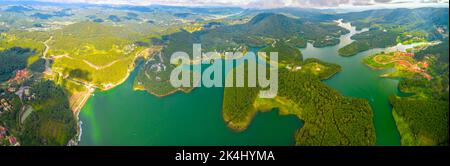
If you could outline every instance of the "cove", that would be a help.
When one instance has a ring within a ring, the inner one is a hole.
[[[279,116],[277,110],[265,113],[258,113],[251,123],[248,129],[243,132],[237,133],[228,128],[222,118],[222,111],[223,88],[198,88],[188,94],[178,93],[160,99],[144,91],[134,91],[132,86],[139,67],[131,73],[127,81],[115,88],[105,92],[97,91],[88,101],[80,113],[79,117],[82,123],[82,132],[80,145],[129,145],[133,146],[142,145],[167,145],[171,146],[192,145],[216,145],[220,146],[247,145],[294,145],[294,134],[302,125],[302,121],[293,116]],[[371,69],[362,63],[363,57],[382,51],[391,50],[403,50],[413,47],[413,45],[398,45],[390,48],[380,49],[373,49],[363,52],[351,57],[342,57],[338,55],[338,49],[352,42],[351,36],[360,32],[355,30],[350,24],[340,23],[342,27],[349,29],[350,33],[340,37],[341,41],[339,45],[322,48],[315,48],[309,43],[306,48],[301,49],[304,59],[315,58],[328,62],[342,65],[342,71],[322,82],[337,90],[344,96],[363,98],[369,101],[374,114],[374,123],[376,135],[376,145],[385,146],[395,146],[400,145],[400,137],[392,115],[392,108],[387,98],[391,95],[405,96],[398,89],[399,79],[382,78],[378,76],[390,70],[379,71]],[[256,51],[257,47],[251,50]]]

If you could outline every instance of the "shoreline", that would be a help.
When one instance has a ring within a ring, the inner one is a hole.
[[[328,76],[322,79],[320,79],[321,82],[324,81],[328,80],[335,76],[337,74],[341,72],[342,72],[342,67],[340,67],[339,70],[337,70]]]
[[[376,67],[369,64],[365,62],[362,62],[364,65],[372,69],[373,70],[382,70],[389,69],[392,67]]]
[[[229,129],[235,132],[242,132],[246,130],[256,115],[260,112],[262,113],[274,111],[274,109],[266,110],[264,109],[254,108],[255,110],[252,116],[248,117],[247,121],[242,124],[233,124],[231,120],[227,121],[222,114],[224,122]],[[178,88],[168,92],[164,94],[157,94],[146,89],[142,86],[136,87],[133,82],[133,91],[144,91],[149,94],[157,97],[162,98],[169,96],[178,92],[183,92],[187,94],[191,92],[196,88],[191,88],[187,90],[183,90],[182,88]],[[126,77],[121,81],[106,88],[98,88],[102,91],[107,91],[112,89],[125,82],[129,77],[131,73],[136,66],[135,62],[138,57],[141,57],[140,51],[135,57],[132,65],[128,70]],[[82,123],[79,119],[79,113],[81,112],[81,108],[77,113],[77,121],[79,125],[79,129],[78,129],[77,133],[80,133],[79,136],[81,139],[81,133],[82,129],[81,124]],[[336,75],[338,73],[342,71],[342,67],[340,69],[334,72],[321,81],[329,79]],[[245,56],[239,57],[227,58],[221,55],[220,59],[224,60],[228,60],[239,59]],[[191,60],[190,65],[200,64],[202,60]],[[290,114],[286,111],[278,110],[278,114],[285,116]],[[274,65],[272,61],[269,61],[270,64]],[[265,57],[261,58],[266,61]],[[150,48],[142,50],[144,51]],[[277,63],[276,66],[280,66]],[[337,45],[341,42],[338,43]]]
[[[255,110],[253,114],[247,118],[245,122],[237,123],[233,124],[231,120],[226,120],[222,112],[222,114],[223,120],[228,128],[232,130],[234,132],[239,132],[237,133],[243,132],[248,129],[252,122],[258,114],[263,113],[267,113],[272,112],[274,111],[278,113],[278,116],[293,116],[297,118],[302,121],[304,121],[304,120],[301,116],[301,112],[303,108],[302,108],[295,104],[289,99],[284,97],[275,97],[277,98],[269,99],[256,99],[253,103],[252,105],[254,110]],[[287,110],[286,105],[277,105],[277,104],[281,104],[283,103],[287,103],[288,105],[287,107],[293,106],[298,112],[292,112],[289,110]],[[263,103],[266,102],[275,102],[276,104],[272,103]],[[304,126],[301,126],[298,130],[302,128]]]
[[[148,93],[152,95],[157,97],[162,98],[166,97],[179,92],[183,92],[183,93],[187,94],[193,91],[196,88],[191,88],[187,90],[179,89],[181,88],[173,90],[168,92],[169,93],[161,94],[157,94],[153,92],[149,91],[144,88],[139,87],[135,87],[133,84],[133,90],[136,91],[143,91]]]
[[[222,118],[227,127],[231,130],[235,132],[242,132],[246,130],[251,123],[252,121],[259,112],[263,113],[268,112],[274,111],[275,107],[271,109],[267,109],[256,107],[253,105],[255,110],[254,111],[251,116],[247,117],[246,121],[242,123],[233,123],[231,119],[227,121],[223,114],[223,107],[222,110]],[[187,90],[185,90],[178,88],[163,94],[157,94],[148,90],[147,90],[142,86],[136,87],[133,83],[133,90],[138,91],[145,91],[150,94],[161,98],[169,96],[176,93],[180,91],[185,93],[189,93],[196,88],[191,88]],[[278,108],[278,114],[282,116],[293,115],[297,117],[301,120],[302,120],[298,114],[294,113],[290,113],[289,111]],[[123,80],[119,83],[115,85],[102,90],[102,91],[106,91],[111,89],[123,83],[130,75],[130,70],[128,70],[128,73],[124,80]],[[321,81],[329,79],[336,75],[338,73],[342,71],[342,67],[340,69],[334,72],[324,79]],[[198,61],[194,60],[189,63],[194,64]],[[135,63],[133,63],[132,68],[136,67],[135,66]],[[222,57],[221,57],[221,59],[227,59]],[[81,132],[81,128],[80,126],[80,131],[78,132]],[[345,35],[341,35],[341,37],[343,36]],[[137,58],[138,56],[134,57]],[[80,122],[82,121],[77,120]],[[265,58],[262,59],[265,60]],[[271,61],[268,62],[271,63]]]

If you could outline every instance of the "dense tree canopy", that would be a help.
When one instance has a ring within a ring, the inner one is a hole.
[[[66,145],[70,139],[74,137],[76,133],[76,120],[70,108],[67,94],[64,89],[56,85],[50,81],[41,81],[32,85],[30,93],[35,95],[35,99],[28,103],[35,109],[25,121],[19,138],[23,145]]]
[[[448,133],[449,129],[448,125],[449,111],[449,105],[448,101],[432,100],[409,98],[405,98],[391,97],[390,100],[394,109],[394,116],[397,122],[398,127],[402,137],[401,141],[403,145],[417,146],[418,145],[448,145]]]
[[[358,34],[355,35],[350,38],[357,41],[355,41],[350,44],[343,47],[343,48],[339,49],[339,54],[342,56],[351,56],[355,55],[360,52],[368,50],[374,48],[383,48],[396,45],[397,43],[397,38],[399,34],[398,32],[389,30],[390,31],[376,30],[372,30]]]
[[[20,70],[26,68],[27,66],[27,60],[30,56],[35,54],[36,53],[32,50],[27,48],[13,47],[6,50],[0,51],[0,82],[2,82],[7,80],[11,78],[14,74],[16,70]]]

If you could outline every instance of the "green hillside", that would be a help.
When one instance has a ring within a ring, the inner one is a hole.
[[[417,9],[389,9],[365,11],[356,13],[340,14],[336,15],[337,18],[342,18],[346,21],[350,22],[359,29],[366,28],[370,28],[370,31],[357,34],[351,37],[356,41],[346,46],[339,50],[339,54],[343,56],[351,56],[363,51],[374,48],[383,48],[396,45],[397,43],[410,44],[410,43],[445,39],[449,32],[449,16],[448,9],[442,8],[421,8]]]
[[[295,72],[284,69],[280,69],[279,74],[279,87],[278,96],[273,99],[262,99],[258,97],[259,88],[225,88],[223,104],[223,116],[229,127],[235,130],[240,131],[247,129],[256,113],[259,111],[270,111],[276,108],[280,109],[280,114],[285,115],[294,115],[305,122],[304,126],[298,130],[295,136],[296,141],[296,145],[305,146],[313,145],[326,146],[330,145],[334,146],[359,145],[375,145],[375,135],[372,120],[373,114],[370,106],[367,100],[350,98],[341,96],[338,92],[321,83],[318,76],[310,73],[304,73],[300,71]],[[328,74],[326,78],[331,77]]]

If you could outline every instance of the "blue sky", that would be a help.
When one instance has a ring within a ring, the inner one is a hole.
[[[203,6],[236,6],[248,8],[266,8],[289,7],[319,8],[352,8],[356,7],[358,8],[397,7],[411,7],[434,6],[448,6],[449,0],[33,0],[36,1],[70,3],[81,3],[104,4],[117,4],[140,5],[150,5],[154,4],[173,5]]]

